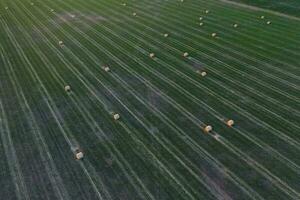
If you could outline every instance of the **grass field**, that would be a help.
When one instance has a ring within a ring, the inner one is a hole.
[[[296,0],[233,0],[231,1],[239,2],[255,6],[267,9],[272,10],[294,16],[300,17],[300,1]]]
[[[83,199],[119,199],[123,200],[144,199],[193,199],[197,200],[220,199],[262,199],[279,200],[300,199],[300,20],[215,0],[152,0],[128,0],[123,2],[115,0],[43,0],[0,0],[0,156],[0,199],[68,200]],[[74,160],[74,151],[80,147],[84,153],[83,160]],[[209,133],[204,133],[203,128],[210,124],[214,129]],[[234,126],[230,127],[225,123],[230,119],[234,120]],[[119,120],[113,120],[113,113],[121,114]],[[65,85],[71,86],[71,92],[65,92]],[[203,78],[198,71],[208,73]],[[109,66],[110,71],[103,70],[103,66]],[[154,52],[154,57],[150,59],[149,54]],[[187,51],[188,57],[182,56]]]

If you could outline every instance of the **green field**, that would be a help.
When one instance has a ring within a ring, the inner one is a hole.
[[[0,199],[68,200],[107,199],[133,200],[146,199],[170,200],[185,199],[205,200],[214,199],[260,199],[279,200],[300,199],[300,20],[270,12],[253,9],[216,0],[138,0],[119,1],[115,0],[0,0],[0,156]],[[74,150],[81,148],[85,157],[80,160],[74,159]],[[204,133],[203,128],[210,124],[214,129],[209,133]],[[229,119],[235,120],[234,126],[230,127],[226,124]],[[112,119],[115,113],[121,114],[119,120]],[[70,93],[64,90],[68,84],[71,88]],[[104,66],[110,67],[110,71],[104,71]],[[201,76],[199,72],[206,72],[207,76]],[[150,58],[150,53],[154,53],[154,57]]]
[[[298,0],[233,0],[231,1],[239,2],[247,4],[254,6],[267,9],[272,10],[286,14],[295,16],[300,17],[300,1]]]

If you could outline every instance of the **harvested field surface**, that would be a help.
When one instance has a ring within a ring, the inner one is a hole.
[[[229,0],[229,1],[247,4],[250,5],[255,6],[266,9],[272,10],[290,15],[300,17],[300,1],[298,0]]]
[[[130,200],[149,199],[167,200],[192,199],[197,200],[236,199],[300,200],[300,21],[295,18],[259,9],[255,9],[218,0],[128,0],[123,2],[116,0],[0,0],[0,156],[0,200],[95,200]],[[262,7],[267,9],[277,6],[279,1],[270,1],[272,5]],[[289,7],[298,8],[295,0]],[[289,15],[294,13],[282,12]]]

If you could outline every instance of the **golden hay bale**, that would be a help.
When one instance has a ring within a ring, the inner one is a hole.
[[[84,156],[83,151],[79,148],[78,147],[74,149],[73,152],[76,160],[79,160],[83,158]]]
[[[111,69],[107,66],[104,66],[103,69],[104,71],[109,72],[110,70]]]
[[[206,71],[196,70],[196,73],[200,74],[203,78],[204,77],[208,74],[207,73]]]
[[[182,55],[185,57],[188,57],[189,54],[186,52]]]
[[[78,160],[83,159],[84,155],[82,151],[78,151],[75,155],[75,158]]]
[[[234,120],[231,119],[227,121],[226,124],[230,127],[234,125]]]
[[[120,115],[116,113],[114,114],[113,115],[114,120],[119,120],[120,119]]]
[[[155,54],[154,53],[150,53],[149,56],[150,58],[154,58],[155,56]]]
[[[205,133],[208,133],[212,131],[213,130],[212,126],[208,125],[203,128],[203,129]]]
[[[203,77],[205,77],[207,74],[207,72],[203,71],[199,74]]]
[[[66,92],[70,92],[71,91],[71,87],[68,85],[67,84],[64,88]]]

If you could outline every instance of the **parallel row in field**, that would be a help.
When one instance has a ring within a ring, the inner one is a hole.
[[[35,2],[19,0],[14,2],[1,0],[0,35],[1,75],[0,109],[1,113],[1,153],[4,158],[0,184],[7,189],[0,192],[6,199],[25,198],[30,199],[167,199],[264,199],[296,199],[300,197],[299,178],[299,112],[299,47],[298,22],[259,12],[243,10],[217,1],[127,1],[125,7],[119,1],[51,1]],[[79,146],[85,151],[85,160],[74,161],[72,151]],[[204,134],[201,128],[208,124],[213,126],[212,134]],[[237,125],[230,129],[226,124],[227,119],[234,119]],[[115,112],[120,113],[122,119],[114,121],[111,115]],[[195,72],[203,69],[209,74],[204,78]],[[66,95],[64,85],[70,85],[73,91]],[[112,71],[106,72],[101,68],[106,64]],[[190,56],[186,58],[181,55],[187,51]],[[57,41],[63,41],[64,45],[60,46]],[[155,58],[148,57],[153,51]],[[211,33],[217,33],[217,37],[212,37]]]

